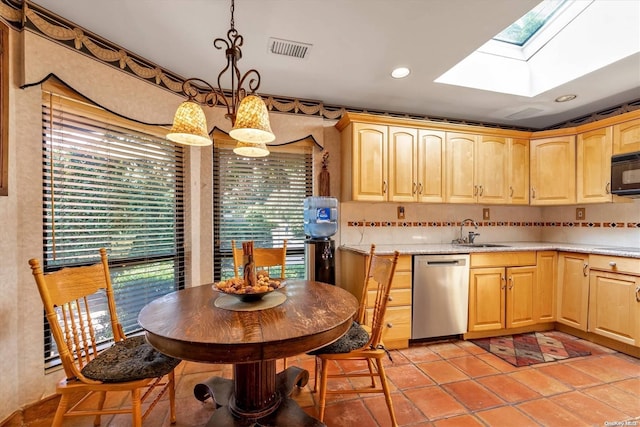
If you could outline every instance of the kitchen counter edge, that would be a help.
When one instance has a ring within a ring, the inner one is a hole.
[[[396,250],[402,255],[456,254],[499,252],[530,251],[546,251],[553,250],[567,252],[571,252],[636,258],[640,259],[640,251],[631,251],[624,248],[606,247],[605,245],[536,242],[494,242],[503,246],[497,247],[480,247],[474,248],[445,243],[439,244],[376,244],[376,253],[383,255],[391,255]],[[363,254],[368,254],[370,250],[370,245],[341,245],[338,249]]]

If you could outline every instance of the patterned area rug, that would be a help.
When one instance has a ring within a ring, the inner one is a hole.
[[[555,335],[535,332],[522,334],[470,340],[475,344],[501,358],[515,366],[523,366],[583,356],[587,356],[592,353],[587,347],[580,343],[580,340],[569,338],[564,339]]]

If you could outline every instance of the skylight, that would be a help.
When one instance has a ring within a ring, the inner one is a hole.
[[[622,60],[640,51],[640,31],[637,24],[639,5],[637,1],[619,0],[545,0],[535,8],[499,34],[494,37],[439,77],[434,82],[527,97],[532,97],[551,90],[608,65]],[[517,27],[524,31],[521,35],[511,31]],[[559,94],[551,94],[554,99]]]
[[[523,46],[529,39],[543,27],[567,0],[545,0],[515,22],[494,37],[493,40],[504,42],[519,46]]]

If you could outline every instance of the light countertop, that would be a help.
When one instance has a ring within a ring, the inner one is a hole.
[[[504,245],[499,247],[467,247],[448,243],[434,244],[376,244],[376,253],[384,255],[390,255],[396,250],[402,255],[454,254],[459,253],[492,252],[533,251],[555,250],[559,251],[594,254],[617,256],[636,258],[640,258],[640,247],[617,247],[609,245],[575,244],[568,243],[540,242],[495,242],[495,244]],[[362,244],[360,245],[343,245],[339,247],[342,250],[346,250],[364,254],[370,253],[370,244]]]

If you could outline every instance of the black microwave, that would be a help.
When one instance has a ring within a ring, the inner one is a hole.
[[[611,156],[611,193],[620,196],[627,196],[640,198],[640,151],[638,152]]]

